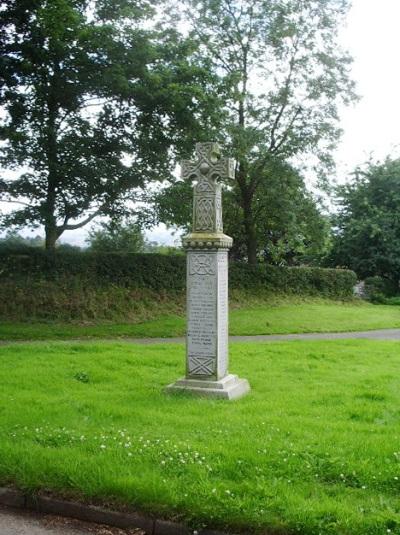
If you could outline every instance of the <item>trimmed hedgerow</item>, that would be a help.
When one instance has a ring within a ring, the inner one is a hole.
[[[27,277],[31,279],[50,280],[64,279],[69,276],[85,280],[91,286],[117,285],[149,289],[155,291],[184,291],[186,278],[185,257],[181,255],[171,256],[152,254],[95,254],[86,252],[68,251],[57,253],[51,258],[45,251],[38,249],[21,252],[0,252],[0,277],[8,279]],[[353,293],[353,288],[356,282],[355,272],[345,270],[304,267],[280,267],[265,265],[251,266],[239,263],[231,263],[229,277],[231,288],[246,289],[254,289],[261,288],[282,293],[293,293],[301,295],[319,295],[336,298],[350,297]]]
[[[68,251],[56,252],[54,256],[50,256],[40,249],[32,249],[32,252],[14,253],[6,253],[0,252],[0,278],[19,278],[23,276],[36,277],[46,280],[57,280],[66,276],[86,279],[90,285],[102,285],[111,283],[117,285],[126,285],[154,290],[182,290],[185,285],[185,257],[178,255],[174,256],[153,254],[98,254],[86,252]]]
[[[294,293],[300,295],[318,295],[335,298],[344,298],[353,296],[353,288],[357,280],[356,274],[348,270],[328,269],[308,267],[281,267],[266,265],[252,266],[235,264],[230,268],[230,281],[232,287],[248,289],[256,287],[262,287],[272,291],[277,291],[283,293]]]

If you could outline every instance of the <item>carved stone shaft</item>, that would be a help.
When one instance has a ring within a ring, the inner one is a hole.
[[[187,254],[187,340],[186,377],[200,379],[204,378],[217,380],[225,377],[228,371],[228,287],[227,250],[214,251],[210,250],[204,251],[189,250]]]

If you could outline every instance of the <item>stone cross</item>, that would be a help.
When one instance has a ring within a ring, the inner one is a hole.
[[[218,143],[196,143],[196,150],[197,158],[194,162],[187,160],[182,161],[181,166],[181,175],[183,179],[197,180],[197,183],[194,188],[193,221],[193,232],[202,232],[217,233],[223,231],[222,216],[221,185],[216,181],[220,179],[234,178],[234,160],[230,158],[221,158]]]
[[[187,326],[186,349],[186,377],[167,387],[167,391],[186,391],[205,396],[233,399],[241,396],[248,392],[250,387],[247,381],[228,373],[228,251],[232,244],[232,238],[223,234],[221,188],[220,179],[234,178],[234,161],[229,158],[222,158],[217,142],[196,143],[196,161],[182,161],[182,178],[196,181],[194,188],[193,211],[193,232],[183,238],[183,245],[187,251]]]

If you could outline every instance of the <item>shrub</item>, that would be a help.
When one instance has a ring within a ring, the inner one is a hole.
[[[0,277],[9,278],[28,276],[48,280],[53,280],[73,276],[85,279],[92,285],[115,284],[125,286],[132,286],[157,290],[165,289],[172,290],[182,290],[185,285],[185,258],[179,255],[171,256],[156,254],[142,254],[96,253],[77,251],[57,251],[53,256],[49,256],[43,249],[33,249],[29,251],[15,252],[3,254],[0,250]]]
[[[335,298],[347,298],[353,296],[353,288],[356,283],[356,276],[354,272],[347,270],[329,269],[305,267],[279,267],[266,265],[252,266],[241,264],[232,264],[229,275],[232,288],[242,288],[247,289],[261,287],[273,291],[284,293],[292,293],[300,295],[318,295]]]
[[[144,318],[152,318],[159,314],[180,313],[184,310],[184,292],[186,284],[186,266],[185,257],[181,255],[169,256],[157,254],[100,254],[72,251],[57,252],[52,259],[43,250],[32,249],[24,252],[0,253],[0,317],[10,319],[38,319],[67,321],[74,320],[107,320],[124,319],[130,321],[140,321]],[[261,265],[254,266],[238,263],[231,263],[229,276],[230,288],[259,293],[284,293],[300,295],[317,295],[339,299],[351,297],[356,279],[354,272],[342,270],[301,267],[292,268]]]
[[[400,306],[400,296],[396,296],[398,297],[394,297],[386,298],[385,300],[385,304],[390,305],[396,306]]]
[[[94,253],[75,251],[56,252],[53,258],[44,251],[39,249],[31,249],[28,254],[26,250],[22,252],[0,253],[0,277],[8,279],[26,277],[48,280],[70,277],[76,277],[86,280],[91,286],[112,284],[154,290],[179,291],[184,290],[186,277],[185,257],[181,255],[141,254]],[[352,295],[356,279],[354,272],[347,270],[329,269],[309,267],[280,267],[265,265],[250,266],[242,263],[230,263],[229,279],[231,287],[247,289],[263,287],[272,291],[340,297],[348,297]]]
[[[379,303],[384,303],[386,300],[386,298],[394,296],[397,292],[396,284],[391,280],[384,278],[380,276],[376,276],[372,277],[365,278],[365,289],[367,296],[372,302]]]

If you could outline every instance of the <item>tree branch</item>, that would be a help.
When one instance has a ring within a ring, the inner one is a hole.
[[[279,124],[286,108],[289,102],[289,91],[292,80],[295,64],[296,55],[298,50],[298,40],[294,44],[293,52],[290,60],[289,67],[289,72],[285,82],[283,90],[284,92],[284,99],[278,112],[272,127],[270,137],[271,140],[269,150],[273,152],[275,147],[276,141],[276,133],[279,127]]]
[[[62,224],[64,225],[58,227],[58,229],[63,231],[70,230],[75,230],[84,226],[91,221],[98,215],[101,213],[103,207],[101,207],[85,219],[81,221],[78,223],[70,225],[66,224]]]
[[[14,200],[0,199],[0,204],[1,202],[13,204],[17,204],[25,206],[32,208],[33,207],[31,203],[27,203],[20,201]]]
[[[303,107],[299,106],[296,110],[285,131],[282,135],[280,140],[275,145],[271,152],[275,153],[278,152],[281,147],[284,143],[288,137],[290,131],[294,123],[301,112]]]

